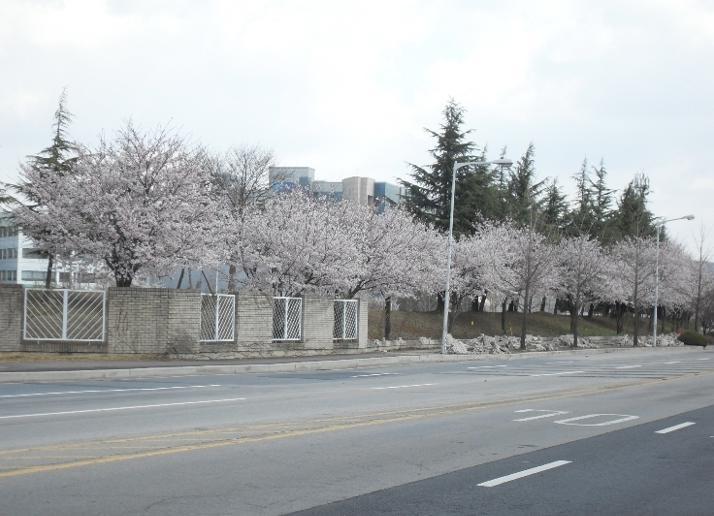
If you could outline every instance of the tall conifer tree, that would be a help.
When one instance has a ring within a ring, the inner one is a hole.
[[[63,89],[58,102],[58,106],[54,114],[52,144],[35,155],[28,156],[28,161],[22,168],[32,169],[37,172],[37,177],[54,181],[60,189],[62,178],[71,174],[77,159],[77,145],[68,138],[68,128],[72,120],[72,114],[67,108],[67,92]],[[42,200],[35,195],[27,182],[7,185],[17,195],[12,199],[17,203],[26,203],[29,208],[35,210],[42,210],[44,206]],[[55,257],[54,253],[47,249],[48,264],[44,287],[50,288],[52,281],[52,273]]]
[[[443,231],[448,231],[452,177],[454,163],[481,159],[482,155],[474,142],[467,139],[471,130],[462,130],[464,109],[452,99],[444,109],[444,121],[439,132],[427,129],[428,133],[436,139],[436,145],[430,152],[434,160],[432,164],[424,167],[410,163],[412,180],[400,180],[406,191],[405,204],[408,210],[421,220]],[[485,167],[461,168],[457,174],[454,210],[454,235],[459,235],[472,233],[477,222],[483,217],[490,216],[497,208],[492,173]]]

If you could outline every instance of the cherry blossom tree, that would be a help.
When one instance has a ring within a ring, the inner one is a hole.
[[[206,154],[202,149],[189,147],[184,140],[164,127],[152,133],[144,133],[130,123],[119,131],[114,142],[102,140],[96,149],[82,149],[73,174],[63,179],[61,185],[28,169],[28,183],[32,185],[33,193],[45,202],[46,209],[39,213],[21,208],[17,210],[18,219],[27,233],[44,246],[104,263],[114,276],[117,287],[129,287],[140,272],[159,273],[178,266],[206,263],[216,237],[210,194],[210,171]]]
[[[269,196],[268,172],[274,158],[271,151],[254,146],[251,147],[231,148],[222,156],[213,158],[213,177],[214,187],[213,194],[217,204],[217,215],[221,220],[220,225],[231,227],[233,231],[226,234],[227,243],[233,254],[229,253],[227,257],[228,269],[227,291],[234,291],[236,286],[236,273],[242,257],[238,254],[242,248],[239,243],[244,237],[246,210],[251,206],[264,204]]]
[[[333,295],[338,292],[345,292],[350,288],[351,280],[359,274],[360,268],[357,246],[359,231],[351,222],[354,205],[348,202],[332,203],[311,198],[300,192],[277,195],[262,206],[251,206],[246,215],[244,223],[245,227],[243,240],[237,243],[241,249],[228,249],[232,256],[240,256],[246,286],[276,295],[301,295],[307,293],[317,293]]]
[[[438,232],[422,222],[418,221],[410,214],[400,208],[389,208],[380,214],[370,207],[354,205],[352,212],[341,212],[352,219],[344,222],[352,225],[353,233],[357,239],[357,254],[355,259],[359,266],[355,275],[351,277],[344,295],[350,299],[362,291],[382,296],[385,301],[385,339],[389,339],[391,328],[391,313],[392,299],[396,297],[413,297],[418,293],[431,293],[438,292],[443,274],[443,238]]]
[[[638,346],[640,314],[643,306],[643,300],[654,300],[654,286],[656,247],[654,240],[645,238],[629,237],[618,242],[612,247],[609,276],[616,280],[611,283],[609,288],[611,297],[632,307],[634,315],[633,346]]]
[[[571,329],[573,336],[572,347],[577,347],[579,332],[579,315],[584,305],[600,298],[602,285],[608,269],[606,255],[598,242],[585,235],[564,239],[560,244],[558,251],[559,257],[559,264],[560,284],[558,288],[559,293],[565,297],[570,305]]]
[[[478,256],[480,262],[472,268],[476,276],[475,283],[485,290],[499,293],[503,296],[520,297],[523,302],[523,309],[520,334],[521,342],[521,349],[525,349],[525,340],[527,329],[527,321],[530,303],[537,292],[543,293],[558,287],[557,248],[549,242],[546,236],[535,231],[534,224],[524,227],[518,227],[510,222],[498,223],[486,222],[477,232],[471,253]]]

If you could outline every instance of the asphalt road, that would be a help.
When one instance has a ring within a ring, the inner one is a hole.
[[[711,514],[714,503],[712,448],[714,444],[714,352],[697,349],[668,349],[490,360],[306,373],[205,375],[102,381],[0,384],[0,514],[148,514],[282,514],[303,510],[317,514],[560,514]],[[478,484],[543,466],[547,468],[489,488]],[[654,431],[689,422],[693,424],[658,435]]]

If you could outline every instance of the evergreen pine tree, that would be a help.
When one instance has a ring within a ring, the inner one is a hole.
[[[559,232],[563,229],[567,221],[568,215],[568,208],[567,197],[562,191],[557,183],[557,179],[553,179],[546,189],[543,205],[543,222],[546,227],[552,230]]]
[[[51,178],[58,183],[58,188],[63,177],[71,174],[77,159],[78,146],[69,139],[67,131],[72,119],[72,114],[67,108],[67,94],[66,89],[61,93],[54,116],[52,144],[35,155],[28,156],[28,161],[24,166],[34,169],[44,178]],[[16,194],[13,198],[14,203],[26,203],[29,208],[36,210],[43,210],[43,201],[34,195],[27,181],[8,185],[9,189]],[[52,272],[55,256],[49,251],[45,250],[48,257],[48,265],[45,283],[45,288],[51,288]]]
[[[509,212],[511,219],[520,225],[528,225],[533,211],[538,211],[540,204],[540,196],[544,188],[545,180],[536,182],[535,177],[535,170],[534,155],[535,151],[533,143],[530,143],[527,149],[520,159],[516,164],[515,170],[510,173],[508,185],[508,192]]]
[[[617,209],[613,215],[609,229],[609,233],[614,241],[620,240],[627,237],[653,237],[657,234],[654,224],[654,216],[647,207],[648,197],[650,190],[648,178],[643,174],[638,174],[628,185],[623,192],[618,203]]]
[[[576,196],[574,206],[571,212],[567,232],[571,236],[579,236],[585,234],[591,234],[593,222],[593,215],[591,194],[589,186],[590,182],[587,159],[584,160],[579,171],[573,178],[576,183]]]
[[[590,234],[604,242],[609,241],[610,235],[606,235],[606,229],[610,218],[612,214],[611,211],[614,190],[608,189],[606,183],[607,170],[602,159],[601,159],[599,167],[592,167],[595,174],[595,180],[589,179],[589,191],[592,205],[593,225]]]
[[[437,141],[436,147],[429,151],[434,159],[434,163],[426,167],[410,164],[412,171],[411,180],[399,180],[405,188],[405,207],[419,219],[443,231],[448,231],[453,167],[455,162],[475,161],[482,158],[475,144],[467,139],[470,130],[462,131],[464,109],[451,99],[444,110],[444,121],[439,132],[426,129]],[[469,234],[482,217],[487,217],[497,210],[497,204],[492,173],[485,167],[461,168],[457,174],[454,210],[454,235]]]

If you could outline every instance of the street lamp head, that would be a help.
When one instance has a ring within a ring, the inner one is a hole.
[[[505,159],[499,159],[493,160],[492,159],[491,164],[501,166],[509,167],[513,164],[512,160],[503,158]]]
[[[695,218],[695,216],[690,214],[691,215],[687,215],[683,217],[684,219],[689,220],[694,220]]]

